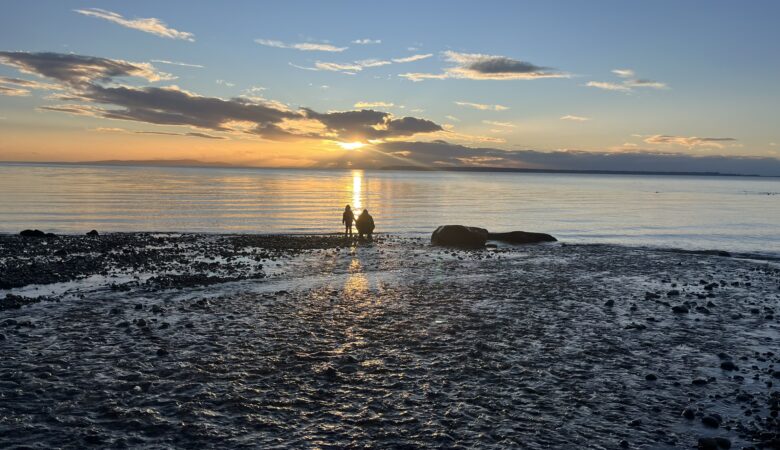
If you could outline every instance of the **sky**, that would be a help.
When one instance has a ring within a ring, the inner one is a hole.
[[[353,2],[29,1],[4,1],[0,24],[0,161],[70,161],[186,159],[244,165],[296,167],[477,166],[620,170],[713,171],[780,175],[780,133],[778,123],[780,64],[780,3],[773,1],[518,1],[514,2],[400,1],[389,3]]]

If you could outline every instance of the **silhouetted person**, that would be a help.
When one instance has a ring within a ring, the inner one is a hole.
[[[343,214],[342,221],[345,226],[345,237],[352,236],[352,225],[355,220],[354,214],[351,209],[349,205],[346,205],[345,209]]]
[[[356,226],[359,234],[359,238],[362,239],[364,234],[366,234],[369,240],[372,240],[372,236],[375,226],[373,218],[368,212],[365,208],[360,215],[356,220]]]

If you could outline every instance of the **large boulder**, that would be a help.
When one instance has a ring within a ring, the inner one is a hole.
[[[519,231],[511,231],[513,232],[497,233],[488,233],[488,239],[493,240],[497,240],[514,244],[529,244],[545,242],[554,242],[558,240],[549,234]]]
[[[433,233],[431,239],[431,244],[437,246],[441,246],[465,248],[480,248],[484,246],[488,237],[488,231],[482,228],[459,225],[445,225],[437,228]]]
[[[56,237],[56,235],[52,233],[45,233],[42,231],[37,229],[33,230],[27,229],[20,232],[19,235],[23,237],[46,238]]]

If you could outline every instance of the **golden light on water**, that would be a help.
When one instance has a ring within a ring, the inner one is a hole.
[[[352,185],[352,208],[356,215],[357,215],[362,208],[362,203],[361,199],[362,195],[362,183],[364,174],[362,170],[352,170],[352,177],[353,178]]]
[[[359,149],[365,146],[367,144],[360,142],[338,142],[338,145],[342,148],[346,150],[354,150]]]

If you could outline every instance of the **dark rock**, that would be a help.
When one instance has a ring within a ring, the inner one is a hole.
[[[689,310],[686,306],[682,305],[676,305],[672,307],[672,311],[673,313],[682,314],[686,314],[690,311]]]
[[[629,442],[625,440],[621,440],[619,444],[621,448],[629,448]]]
[[[646,300],[650,300],[659,299],[661,296],[659,294],[651,292],[646,292],[645,294],[645,298]]]
[[[674,296],[678,296],[681,294],[679,290],[674,289],[667,292],[667,296],[670,297]]]
[[[169,353],[166,349],[162,348],[159,348],[156,352],[157,356],[164,357],[162,356],[167,356]]]
[[[139,327],[143,327],[147,326],[147,324],[145,320],[143,319],[139,319],[136,323],[137,326]]]
[[[681,415],[685,418],[689,420],[693,420],[695,416],[695,411],[692,407],[688,407],[683,410],[683,411]]]
[[[86,236],[94,237],[98,237],[99,235],[98,231],[93,229],[93,230],[90,231],[86,233]]]
[[[738,369],[737,365],[732,362],[727,360],[728,361],[723,361],[720,366],[722,370],[731,371],[738,370]]]
[[[19,235],[23,237],[43,238],[47,237],[47,234],[40,230],[37,229],[33,230],[27,229],[20,232]]]
[[[532,232],[516,231],[500,233],[488,233],[488,239],[497,240],[514,244],[530,244],[546,242],[555,242],[558,240],[549,234]]]
[[[715,438],[709,437],[699,438],[698,442],[697,449],[702,450],[712,450],[731,449],[731,441],[728,439],[720,437]]]
[[[720,422],[721,422],[718,418],[713,415],[705,415],[701,420],[703,425],[707,427],[713,428],[717,428],[720,426]]]
[[[641,419],[634,419],[627,424],[632,427],[637,427],[641,425],[642,423]]]
[[[691,384],[698,386],[703,386],[709,383],[708,382],[706,379],[702,378],[696,378],[691,381]]]
[[[655,374],[649,373],[651,374],[647,374],[645,378],[648,381],[655,381],[657,380],[657,376]]]
[[[611,300],[606,301],[604,305],[604,306],[609,307],[613,307],[615,304],[614,300],[609,299]]]
[[[469,227],[461,225],[445,225],[437,228],[433,233],[431,239],[431,244],[437,246],[468,248],[480,248],[484,247],[489,233],[486,229],[475,227]]]

